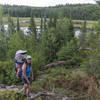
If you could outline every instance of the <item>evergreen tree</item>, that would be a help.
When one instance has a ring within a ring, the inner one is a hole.
[[[57,20],[57,16],[55,14],[53,22],[53,26],[56,27]]]
[[[44,17],[44,31],[47,31],[47,23],[46,14]]]
[[[42,13],[41,16],[41,26],[40,24],[41,31],[41,35],[43,31],[43,22]]]
[[[7,32],[10,39],[11,35],[13,35],[16,31],[15,30],[15,26],[13,21],[9,15],[8,20],[8,30],[7,31],[9,32]]]
[[[56,39],[55,30],[56,29],[52,28],[47,32],[44,32],[42,36],[42,53],[45,58],[46,63],[52,62],[56,57],[56,52],[57,46]],[[48,54],[48,55],[47,56],[47,54]]]
[[[85,33],[87,32],[87,28],[86,27],[87,23],[86,19],[83,24],[82,32]]]
[[[86,30],[87,32],[86,25],[86,20],[85,20],[83,25],[82,32],[80,35],[80,39],[79,37],[80,41],[80,46],[83,47],[85,46],[86,40]]]
[[[34,16],[32,12],[31,11],[31,16],[29,29],[30,30],[30,34],[34,36],[36,40],[37,38],[37,34],[35,22]]]
[[[62,47],[57,54],[59,60],[62,60],[67,61],[67,66],[65,67],[69,67],[67,68],[72,67],[73,67],[81,62],[81,58],[77,49],[78,48],[77,41],[76,39],[73,39],[65,45],[63,46]]]
[[[49,30],[53,25],[53,22],[52,17],[49,18],[48,26]]]
[[[8,57],[13,58],[14,58],[15,54],[17,50],[25,50],[26,48],[26,44],[25,43],[19,35],[19,33],[17,34],[13,34],[13,36],[11,36],[10,40],[8,42],[8,49],[9,47],[8,53]]]
[[[20,30],[19,18],[18,16],[17,18],[17,28],[16,29],[18,33]]]
[[[69,23],[69,30],[70,34],[69,38],[70,40],[74,38],[75,32],[74,33],[74,28],[71,18],[69,20],[70,25]]]
[[[58,59],[57,58],[57,53],[60,49],[62,46],[66,44],[74,38],[74,34],[73,36],[74,32],[73,34],[70,29],[72,29],[70,27],[70,23],[68,19],[60,19],[57,23],[56,28],[54,27],[50,27],[52,28],[48,29],[48,31],[43,33],[42,38],[42,45],[43,49],[42,47],[42,52],[45,58],[45,61],[49,62],[48,63],[53,61],[54,60]]]
[[[5,32],[2,18],[2,6],[0,6],[0,60],[4,60],[6,58],[7,48],[6,40],[5,36]]]
[[[69,20],[65,18],[63,19],[59,19],[61,20],[57,21],[56,28],[56,35],[58,43],[58,48],[62,48],[60,47],[65,44],[74,38],[74,31],[70,29],[72,29],[72,25],[71,25]]]

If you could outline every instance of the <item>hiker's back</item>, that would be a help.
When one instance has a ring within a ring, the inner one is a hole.
[[[18,50],[15,55],[15,70],[17,73],[17,77],[20,78],[21,78],[22,74],[22,66],[24,62],[24,56],[27,52],[28,51]]]

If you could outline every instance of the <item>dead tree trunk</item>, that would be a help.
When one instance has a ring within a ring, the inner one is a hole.
[[[52,97],[56,98],[51,100],[72,100],[66,96],[65,96],[61,94],[57,94],[50,92],[40,92],[34,95],[33,93],[33,97],[32,95],[30,99],[33,100],[34,100],[41,96],[46,96],[52,98]]]
[[[57,67],[57,66],[66,64],[66,61],[59,61],[49,64],[45,65],[47,66],[41,67],[41,69],[39,70],[43,71],[41,70],[45,70],[52,67]]]

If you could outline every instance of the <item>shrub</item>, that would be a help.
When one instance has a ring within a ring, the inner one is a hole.
[[[74,66],[80,63],[81,59],[81,58],[77,49],[78,49],[76,42],[75,44],[76,41],[75,40],[71,40],[68,44],[67,42],[67,45],[63,46],[60,51],[59,51],[57,55],[58,55],[58,59],[61,60],[66,60],[67,61],[67,65],[70,66]]]
[[[100,76],[100,52],[99,54],[100,50],[93,50],[88,58],[88,59],[85,60],[81,65],[89,75],[98,76]]]
[[[16,72],[14,70],[14,64],[12,60],[8,60],[10,61],[0,62],[0,83],[3,84],[9,84],[7,85],[15,84],[20,82],[21,81],[17,79],[16,76]]]

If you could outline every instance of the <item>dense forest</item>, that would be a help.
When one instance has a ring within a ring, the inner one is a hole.
[[[12,6],[8,5],[4,5],[3,8],[3,14],[10,14],[10,16],[14,17],[18,16],[19,17],[30,17],[30,12],[33,11],[35,16],[35,17],[39,17],[40,18],[42,16],[46,16],[48,19],[48,17],[52,17],[56,15],[56,16],[60,16],[74,19],[83,20],[85,19],[90,20],[97,20],[99,18],[99,14],[97,14],[97,13],[99,9],[98,5],[94,4],[81,4],[71,5],[65,4],[67,5],[60,5],[52,7],[41,7],[43,8],[39,7],[35,7],[19,6],[14,5]]]
[[[90,4],[84,5],[64,5],[66,6],[61,5],[54,7],[38,8],[22,6],[10,6],[8,5],[0,6],[0,84],[11,85],[16,85],[22,87],[22,82],[16,77],[16,73],[14,70],[14,60],[15,54],[17,50],[27,50],[28,54],[32,56],[32,65],[35,79],[32,84],[32,93],[38,93],[44,92],[44,94],[39,96],[39,98],[34,100],[64,100],[68,97],[71,98],[67,100],[99,100],[100,98],[100,42],[100,22],[98,21],[94,26],[93,31],[88,31],[86,27],[87,25],[87,20],[99,20],[99,15],[100,3],[97,5]],[[2,100],[31,100],[23,97],[23,93],[19,95],[16,94],[16,91],[12,92],[6,91],[1,91],[0,87],[0,96]],[[26,35],[21,29],[20,24],[19,17],[30,17],[29,26],[28,28],[30,32]],[[75,37],[75,30],[72,21],[74,19],[84,19],[82,26],[81,32],[78,37]],[[38,34],[36,26],[35,17],[41,17],[40,21],[40,26],[41,34]],[[7,17],[8,30],[7,28],[7,32],[4,27],[4,22],[3,17]],[[12,16],[17,18],[16,25],[13,20]],[[65,62],[62,64],[57,66],[58,62]],[[45,96],[46,92],[52,92],[52,93]],[[65,99],[61,99],[62,96],[67,96]],[[60,94],[60,99],[56,96],[59,96]],[[46,67],[51,66],[48,68]],[[58,19],[59,16],[59,21]]]

